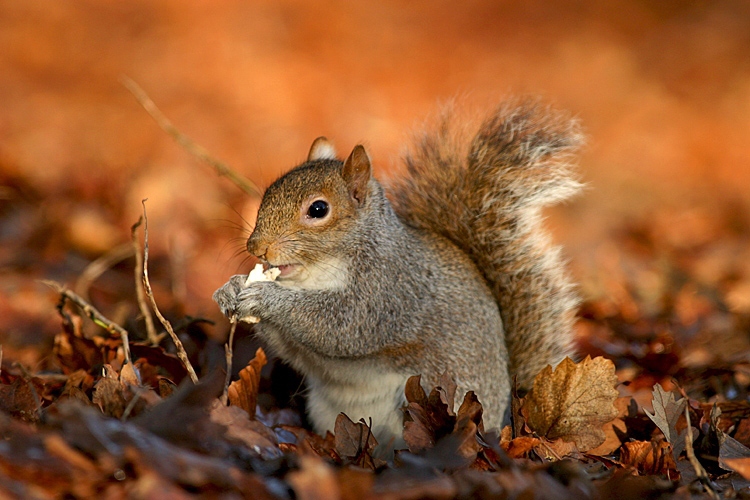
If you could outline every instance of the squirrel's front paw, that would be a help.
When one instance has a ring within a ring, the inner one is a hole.
[[[213,295],[213,299],[218,305],[223,314],[229,318],[237,314],[237,310],[240,301],[239,294],[243,290],[247,275],[235,275],[230,278],[228,282],[216,291]]]
[[[268,313],[268,295],[274,288],[278,286],[276,283],[268,281],[257,281],[259,282],[244,283],[237,297],[237,303],[235,311],[238,319],[242,320],[246,318],[252,323],[258,322],[262,318],[266,318]]]

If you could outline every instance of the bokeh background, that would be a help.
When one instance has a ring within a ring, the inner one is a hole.
[[[0,339],[7,355],[34,367],[46,362],[37,347],[59,330],[55,294],[35,280],[54,279],[73,285],[89,263],[130,240],[130,227],[141,213],[141,199],[148,198],[152,271],[158,297],[167,311],[221,320],[209,296],[232,274],[250,269],[238,252],[257,203],[178,147],[152,120],[118,80],[125,74],[140,84],[178,128],[263,187],[304,157],[313,138],[326,134],[344,154],[357,142],[366,143],[380,176],[388,177],[410,135],[439,105],[457,96],[481,109],[515,93],[538,95],[581,119],[589,140],[580,157],[581,176],[588,186],[583,196],[548,213],[556,239],[563,244],[585,296],[612,292],[596,278],[619,256],[615,236],[622,228],[642,224],[674,246],[700,247],[720,238],[730,226],[735,239],[704,271],[707,281],[731,258],[735,269],[748,269],[746,221],[750,204],[750,3],[743,0],[483,1],[213,1],[84,0],[73,2],[27,0],[0,3]],[[132,302],[120,300],[132,289],[132,265],[125,260],[85,287],[93,302],[115,319],[136,314]],[[733,309],[750,312],[750,273],[736,272],[727,289]],[[221,322],[211,333],[221,338],[227,327]]]

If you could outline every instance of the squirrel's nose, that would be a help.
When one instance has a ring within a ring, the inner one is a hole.
[[[268,244],[263,244],[259,242],[252,235],[248,238],[246,247],[249,253],[255,256],[260,258],[265,259],[268,248]]]

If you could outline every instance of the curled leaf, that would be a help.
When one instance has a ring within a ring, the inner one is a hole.
[[[251,419],[255,417],[255,412],[262,368],[267,363],[267,358],[262,348],[258,348],[254,358],[239,373],[239,380],[232,382],[229,386],[227,393],[230,403],[245,410]]]

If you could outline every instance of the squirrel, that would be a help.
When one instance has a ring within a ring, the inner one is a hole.
[[[373,177],[370,157],[361,144],[342,162],[330,142],[322,136],[314,141],[306,161],[276,180],[263,194],[254,230],[247,241],[247,251],[281,272],[277,281],[246,283],[246,275],[235,275],[212,296],[224,314],[233,318],[257,317],[256,333],[274,352],[306,377],[308,417],[317,433],[331,430],[340,411],[354,420],[372,417],[372,431],[379,443],[402,444],[404,387],[409,376],[421,374],[424,387],[434,387],[445,370],[454,377],[460,395],[473,390],[483,405],[484,428],[500,427],[508,419],[512,376],[521,390],[529,390],[538,371],[573,354],[573,329],[578,299],[559,252],[542,225],[541,209],[574,195],[582,185],[574,178],[571,158],[582,138],[576,121],[531,99],[502,104],[484,120],[472,140],[463,142],[446,116],[434,132],[425,133],[405,158],[406,174],[385,187]]]

